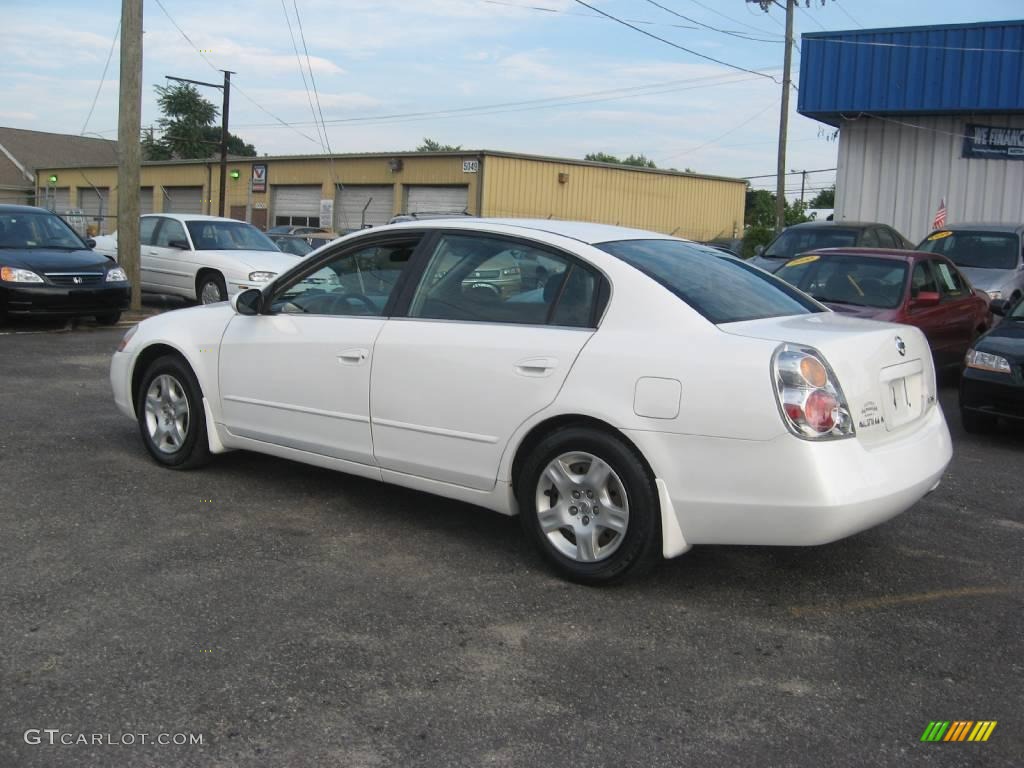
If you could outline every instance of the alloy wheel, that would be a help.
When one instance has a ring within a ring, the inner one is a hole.
[[[190,410],[187,396],[181,382],[170,374],[161,374],[153,379],[146,393],[144,407],[147,432],[152,443],[161,453],[172,454],[180,450],[185,443],[190,425]]]

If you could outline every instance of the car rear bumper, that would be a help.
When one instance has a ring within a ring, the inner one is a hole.
[[[641,431],[626,432],[650,461],[656,476],[665,482],[685,544],[817,545],[831,542],[877,525],[907,510],[937,485],[952,455],[951,438],[941,409],[936,404],[908,433],[867,449],[857,438],[817,443],[786,434],[769,441],[752,441]]]
[[[1024,379],[1019,375],[981,371],[971,368],[966,368],[961,375],[959,400],[961,408],[989,415],[1013,419],[1024,419]]]
[[[74,288],[48,285],[17,285],[5,284],[0,291],[5,311],[11,316],[64,315],[68,316],[106,314],[127,309],[130,303],[131,288],[126,285]]]

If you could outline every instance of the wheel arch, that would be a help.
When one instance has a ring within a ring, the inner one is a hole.
[[[133,411],[138,414],[138,394],[142,379],[146,371],[153,362],[163,356],[172,355],[181,359],[189,368],[198,380],[198,376],[192,362],[177,348],[169,344],[157,342],[146,347],[136,356],[133,366],[131,377],[131,390],[130,394]]]
[[[217,268],[204,266],[197,271],[193,286],[196,302],[201,301],[199,287],[203,280],[207,275],[219,276],[226,288],[227,280],[223,271]]]

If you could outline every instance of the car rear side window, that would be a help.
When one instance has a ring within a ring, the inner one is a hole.
[[[710,321],[717,324],[826,311],[811,299],[783,281],[733,257],[712,254],[709,250],[677,240],[626,240],[599,244],[595,246],[617,257],[639,270],[669,290]]]

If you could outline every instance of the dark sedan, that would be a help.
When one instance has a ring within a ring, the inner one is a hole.
[[[964,428],[970,432],[981,432],[993,428],[999,417],[1024,421],[1024,298],[1011,305],[998,301],[992,301],[993,312],[1005,316],[1003,322],[975,342],[966,355],[960,386],[960,407]]]
[[[993,324],[987,296],[973,288],[952,262],[939,255],[908,251],[889,251],[881,249],[836,248],[813,252],[790,261],[774,274],[840,313],[864,318],[912,325],[921,329],[927,337],[937,366],[959,365],[971,342]]]
[[[111,258],[99,254],[58,216],[44,209],[15,205],[0,205],[0,316],[34,316],[39,315],[94,316],[101,324],[115,324],[130,301],[130,286],[125,271]]]
[[[787,261],[802,253],[825,248],[842,247],[863,247],[906,250],[913,250],[914,245],[893,228],[880,223],[839,221],[813,221],[790,226],[783,231],[765,248],[757,251],[749,262],[769,272],[776,272]]]

